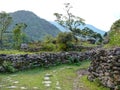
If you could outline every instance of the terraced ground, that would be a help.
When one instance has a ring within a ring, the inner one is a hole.
[[[87,69],[90,63],[90,61],[83,61],[80,66],[72,65],[61,65],[56,67],[46,68],[48,69],[42,68],[38,68],[30,70],[22,71],[11,74],[0,74],[0,90],[110,90],[102,86],[98,86],[97,83],[89,82],[86,75],[88,74]]]

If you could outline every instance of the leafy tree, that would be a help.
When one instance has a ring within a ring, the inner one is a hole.
[[[19,23],[18,25],[17,23],[13,31],[13,35],[14,45],[13,45],[15,49],[20,49],[20,46],[22,42],[23,44],[25,37],[25,33],[23,33],[23,28],[24,30],[27,26],[27,25],[23,23]]]
[[[81,31],[82,38],[83,36],[85,39],[89,38],[87,39],[92,38],[93,38],[97,41],[95,42],[100,42],[100,44],[103,40],[103,36],[102,38],[101,34],[98,33],[93,31],[93,30],[87,27],[86,27],[82,30]]]
[[[51,43],[55,40],[53,36],[48,34],[48,36],[47,34],[44,38],[44,43],[49,44],[47,43]]]
[[[44,42],[43,40],[42,46],[44,51],[54,51],[56,48],[56,43],[54,42],[56,42],[55,38],[51,35],[46,35],[44,38]]]
[[[3,35],[6,31],[12,20],[12,16],[11,18],[10,15],[5,12],[1,12],[0,15],[0,46],[2,50],[3,44]]]
[[[110,31],[108,33],[109,41],[109,45],[114,46],[120,46],[120,19],[116,21],[115,21],[111,27]]]
[[[84,22],[85,20],[77,16],[73,15],[70,11],[70,9],[73,7],[69,4],[71,3],[65,3],[64,6],[65,4],[65,8],[66,14],[65,15],[57,13],[54,13],[55,17],[56,15],[56,20],[54,20],[60,24],[60,25],[64,27],[68,30],[72,31],[73,32],[77,31],[80,26],[80,25],[84,25],[85,23]],[[75,33],[74,32],[74,34],[75,34]]]
[[[56,40],[58,45],[59,50],[67,51],[68,50],[71,48],[74,42],[75,41],[74,36],[71,32],[66,32],[62,33],[59,33]]]

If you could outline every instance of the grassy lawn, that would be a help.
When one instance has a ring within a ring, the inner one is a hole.
[[[82,62],[80,66],[72,65],[61,65],[56,67],[52,67],[48,69],[38,68],[30,70],[23,71],[11,74],[0,74],[0,90],[73,90],[73,84],[74,80],[77,76],[76,71],[80,69],[87,68],[89,66],[90,62],[91,61],[84,61],[86,62]],[[90,88],[90,89],[87,90],[108,90],[109,89],[100,89],[102,88],[98,89],[100,87],[96,87],[96,84],[94,83],[89,82],[86,78],[86,76],[82,78],[82,81],[86,81],[84,82],[82,82],[83,84],[85,83],[85,88],[86,87]],[[95,87],[97,88],[93,88],[91,89],[92,88],[91,87]],[[80,80],[80,84],[81,82]],[[86,84],[87,83],[89,84]],[[92,85],[89,85],[90,84]]]
[[[87,76],[86,75],[82,77],[79,81],[80,84],[81,82],[84,87],[88,87],[89,89],[90,90],[110,90],[110,89],[105,87],[101,85],[100,86],[98,82],[92,82],[88,81]]]
[[[30,54],[30,52],[26,52],[17,50],[0,50],[0,54],[28,54],[26,53]]]

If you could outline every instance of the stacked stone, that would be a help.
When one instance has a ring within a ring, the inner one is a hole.
[[[114,90],[114,89],[116,90],[120,90],[120,48],[116,48],[112,50],[105,50],[103,49],[97,50],[93,53],[91,54],[93,54],[92,57],[93,55],[92,59],[93,59],[90,66],[88,70],[90,73],[88,77],[89,80],[93,81],[97,79],[99,79],[100,83],[107,87],[108,87]]]
[[[48,53],[32,54],[24,54],[20,55],[8,54],[0,54],[0,72],[3,71],[4,71],[3,63],[6,61],[6,62],[10,62],[13,67],[18,70],[22,70],[36,67],[46,67],[55,66],[59,64],[66,64],[70,63],[70,59],[72,62],[72,63],[76,63],[80,61],[87,60],[89,57],[90,59],[90,57],[89,53],[85,52],[87,53],[73,52],[61,52],[57,53]]]

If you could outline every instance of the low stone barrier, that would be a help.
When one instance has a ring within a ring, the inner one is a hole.
[[[102,49],[94,51],[94,53],[92,53],[92,61],[90,66],[88,70],[90,73],[88,77],[89,80],[94,81],[97,79],[101,82],[100,83],[107,87],[111,88],[111,90],[120,90],[120,48],[116,48],[111,50],[106,50]]]
[[[59,64],[79,63],[81,61],[88,59],[90,59],[90,56],[88,52],[84,53],[74,52],[61,52],[57,53],[49,53],[33,54],[16,55],[10,54],[0,54],[0,72],[5,72],[6,70],[6,66],[8,70],[10,68],[12,67],[18,70],[22,70],[36,67],[46,67],[55,66]]]

